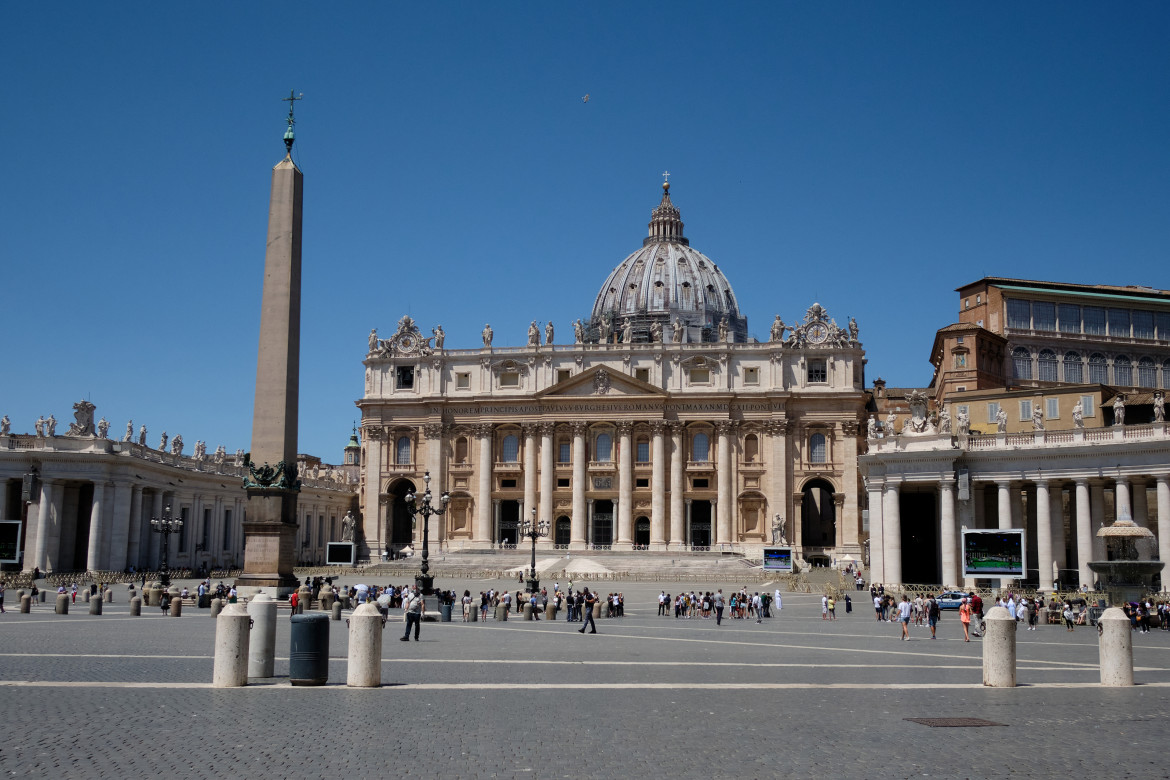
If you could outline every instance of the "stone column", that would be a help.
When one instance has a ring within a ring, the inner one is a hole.
[[[500,541],[502,536],[501,532],[502,528],[501,524],[502,512],[502,500],[497,498],[492,500],[492,519],[491,540],[493,545]],[[521,506],[520,516],[522,517],[523,511]]]
[[[1147,480],[1143,477],[1139,476],[1132,479],[1132,493],[1131,497],[1132,505],[1132,514],[1134,522],[1139,526],[1145,528],[1149,528],[1147,485]]]
[[[1054,491],[1050,491],[1050,519],[1053,555],[1058,567],[1062,569],[1067,567],[1066,543],[1064,531],[1064,511],[1063,488],[1058,484]],[[1045,573],[1041,572],[1041,582],[1044,576],[1052,577],[1051,572]]]
[[[1170,571],[1165,570],[1170,567],[1170,475],[1160,475],[1156,478],[1157,512],[1157,535],[1159,555],[1159,559],[1167,564],[1162,573],[1163,590],[1170,590]]]
[[[1115,499],[1114,514],[1115,520],[1120,518],[1127,513],[1132,520],[1134,516],[1130,495],[1129,483],[1127,477],[1118,477],[1115,483]]]
[[[101,480],[93,481],[93,499],[90,520],[87,559],[87,570],[92,571],[98,571],[105,568],[101,555],[102,543],[105,532],[103,525],[103,515],[106,487],[105,482]]]
[[[1097,533],[1105,523],[1106,517],[1104,498],[1104,483],[1099,480],[1092,480],[1090,484],[1090,500],[1092,520],[1092,534],[1091,538],[1093,554],[1092,560],[1106,560],[1104,540],[1097,536]],[[1094,582],[1090,579],[1086,581],[1091,587]]]
[[[878,485],[870,482],[867,486],[867,491],[869,511],[869,537],[870,541],[869,554],[869,578],[871,582],[884,582],[884,538],[882,488]]]
[[[524,439],[523,476],[524,503],[522,512],[529,512],[529,517],[521,517],[522,521],[530,518],[531,510],[537,508],[537,426],[533,423],[526,423],[521,426]],[[551,523],[553,519],[540,514],[538,509],[537,521],[546,519]]]
[[[572,425],[573,438],[572,447],[572,507],[570,549],[584,549],[587,544],[587,525],[591,515],[591,509],[587,515],[586,501],[587,471],[585,438],[588,427],[585,423],[577,422]]]
[[[998,528],[1003,529],[1010,529],[1013,527],[1012,522],[1012,510],[1011,483],[1008,481],[997,482],[997,516]]]
[[[840,506],[841,510],[838,516],[838,554],[860,552],[860,515],[858,503],[859,487],[858,456],[858,445],[859,425],[857,421],[851,420],[843,423],[841,427],[842,433],[840,444],[844,469],[842,476],[843,490],[839,494],[843,500]]]
[[[942,584],[947,587],[960,585],[959,546],[955,507],[955,485],[951,476],[947,475],[940,480],[940,531],[942,574]]]
[[[39,567],[43,571],[52,571],[48,561],[50,528],[52,514],[51,509],[53,498],[54,488],[60,489],[51,480],[41,478],[36,527],[35,551],[31,565],[26,561],[26,568],[31,571],[35,567]]]
[[[379,561],[381,554],[386,548],[385,525],[383,521],[382,484],[382,473],[384,432],[380,426],[363,427],[364,457],[363,468],[365,475],[364,494],[362,500],[362,523],[367,545],[370,549],[370,557],[373,562]]]
[[[1040,591],[1048,591],[1051,584],[1054,555],[1052,540],[1052,523],[1051,500],[1049,492],[1049,483],[1045,480],[1037,480],[1035,484],[1036,488],[1037,559],[1038,563],[1038,583]]]
[[[1076,521],[1078,569],[1080,581],[1077,585],[1088,584],[1092,582],[1093,575],[1088,566],[1088,561],[1092,560],[1093,548],[1090,487],[1087,479],[1077,479],[1076,484]]]
[[[131,516],[133,509],[132,497],[136,488],[129,481],[115,481],[111,511],[112,523],[109,535],[109,556],[106,563],[111,571],[123,571],[127,566],[128,553],[131,541]]]
[[[889,585],[896,585],[901,584],[902,576],[902,560],[900,514],[900,504],[899,485],[895,483],[886,483],[883,501],[883,554],[884,576],[883,583]]]
[[[444,444],[443,427],[441,423],[429,423],[423,425],[423,434],[426,441],[426,469],[432,477],[433,493],[436,499],[446,490],[446,486],[443,451]],[[446,522],[446,516],[434,516],[428,526],[428,545],[436,545],[446,538],[445,528]]]
[[[653,551],[666,549],[664,519],[666,483],[665,478],[665,446],[664,435],[665,423],[659,419],[651,422],[652,439],[651,444],[652,474],[651,482],[652,496],[650,526],[650,547]]]
[[[685,534],[686,546],[689,547],[693,545],[692,524],[692,508],[693,500],[688,498],[685,501],[685,523],[686,527]]]
[[[633,476],[632,423],[623,421],[616,424],[619,438],[619,494],[617,539],[614,543],[614,549],[631,549],[633,542]]]
[[[684,482],[686,460],[683,442],[683,425],[675,420],[669,424],[671,437],[670,506],[670,532],[668,548],[674,550],[685,549],[689,541],[686,536],[689,518],[689,504],[684,504],[685,491]]]
[[[476,501],[476,518],[475,541],[490,548],[494,543],[492,521],[493,521],[491,493],[492,483],[492,427],[489,423],[476,426],[475,433],[478,438],[478,453],[476,467],[478,482]]]
[[[717,533],[716,544],[728,544],[734,542],[732,530],[732,448],[731,435],[733,427],[732,421],[717,421],[716,425],[717,441]]]
[[[10,519],[7,515],[8,500],[10,488],[10,480],[6,477],[0,477],[0,520],[5,520]],[[18,519],[20,518],[10,518],[12,519]]]
[[[586,546],[591,545],[593,537],[592,532],[594,520],[594,499],[590,498],[586,499],[587,507],[587,517],[585,529]]]
[[[541,436],[540,453],[540,498],[539,517],[549,522],[550,532],[549,543],[555,543],[556,520],[554,516],[555,457],[555,425],[551,423],[540,423],[539,430]]]
[[[143,507],[144,499],[143,486],[139,484],[133,484],[132,491],[130,509],[127,556],[129,565],[135,566],[136,571],[144,566],[141,559],[143,524]]]

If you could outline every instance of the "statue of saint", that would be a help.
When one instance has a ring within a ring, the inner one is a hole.
[[[996,413],[997,432],[1002,433],[1006,433],[1007,417],[1006,411],[1001,405]]]
[[[943,434],[950,434],[952,431],[952,420],[949,412],[944,406],[938,413],[938,418],[939,432]]]
[[[662,343],[663,337],[663,327],[661,321],[654,321],[651,326],[651,339],[653,343]]]
[[[545,328],[545,345],[551,345],[554,343],[554,327],[552,321],[547,321]]]
[[[1074,427],[1080,429],[1084,427],[1083,407],[1081,401],[1078,401],[1074,406],[1072,410],[1072,414],[1074,425]]]
[[[887,415],[884,428],[884,436],[887,438],[892,438],[895,434],[896,423],[897,417],[895,412],[891,409]]]
[[[44,435],[45,420],[43,415],[38,417],[34,424],[35,433],[39,437],[43,437]]]
[[[133,422],[131,419],[127,424],[126,430],[122,441],[126,443],[130,443],[133,438]]]
[[[50,414],[50,415],[46,422],[46,435],[51,437],[55,435],[55,430],[57,423],[57,421],[54,415]]]
[[[574,331],[574,339],[576,344],[582,344],[584,341],[584,326],[579,318],[573,323]]]
[[[959,435],[964,436],[968,435],[970,431],[970,421],[969,414],[961,408],[957,416],[958,424],[958,431]]]
[[[771,342],[783,342],[785,331],[789,330],[779,314],[777,314],[771,326],[770,339]]]
[[[599,333],[599,343],[604,344],[608,343],[610,332],[610,327],[609,320],[603,316],[600,320],[598,325]]]
[[[160,443],[158,448],[160,452],[165,452],[169,438],[167,432],[164,430],[161,435],[160,439]]]
[[[485,324],[482,334],[483,344],[485,348],[490,348],[492,345],[493,333],[490,324]]]
[[[183,448],[183,440],[181,434],[177,434],[173,439],[171,445],[171,451],[173,455],[181,455]]]
[[[876,416],[871,414],[867,421],[867,438],[872,440],[877,438],[877,425]]]
[[[1165,412],[1164,393],[1161,391],[1155,391],[1153,400],[1154,418],[1155,422],[1165,422]]]
[[[6,436],[10,434],[10,420],[6,413],[0,420],[0,435],[4,435]]]
[[[859,329],[855,319],[851,317],[848,323],[848,329],[849,337],[852,342],[857,342],[858,340]]]
[[[108,438],[107,434],[110,425],[109,421],[102,417],[97,424],[98,437],[103,439]]]
[[[353,542],[354,540],[355,519],[351,510],[343,517],[342,524],[342,537],[341,541],[346,542]]]
[[[1125,404],[1124,395],[1118,394],[1114,399],[1112,403],[1114,414],[1114,425],[1120,426],[1124,425],[1125,413]]]
[[[628,345],[632,342],[632,323],[631,318],[628,317],[624,319],[622,327],[622,342]]]
[[[1033,404],[1032,419],[1034,431],[1044,431],[1044,415],[1040,403],[1037,402]]]
[[[532,321],[528,330],[528,346],[533,347],[539,346],[539,330],[536,321]]]
[[[368,352],[372,353],[376,351],[378,341],[376,328],[370,330],[368,341]]]
[[[440,323],[434,329],[433,327],[432,332],[435,342],[435,349],[440,350],[444,350],[445,337],[445,333]]]
[[[718,324],[718,338],[720,342],[727,342],[729,339],[729,326],[727,318],[725,314],[720,320]]]
[[[672,324],[672,343],[681,344],[683,340],[684,332],[684,328],[680,318],[676,317]]]

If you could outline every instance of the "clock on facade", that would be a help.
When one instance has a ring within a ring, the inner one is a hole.
[[[828,327],[822,322],[815,322],[809,326],[807,333],[809,341],[817,344],[822,343],[828,338]]]

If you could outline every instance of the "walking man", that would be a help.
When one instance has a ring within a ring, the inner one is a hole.
[[[901,639],[905,641],[910,641],[908,628],[911,617],[912,608],[908,597],[904,594],[898,608],[898,618],[901,625],[902,635]]]
[[[724,597],[720,588],[718,590],[714,598],[715,609],[716,611],[717,626],[721,625],[721,622],[724,610]]]
[[[409,635],[413,624],[415,641],[419,641],[422,614],[425,607],[423,597],[417,586],[413,586],[405,600],[405,621],[406,629],[401,641],[409,641]]]
[[[586,587],[583,592],[584,606],[584,622],[582,628],[577,632],[585,634],[587,628],[591,628],[590,633],[596,634],[596,627],[593,616],[593,608],[597,601],[596,596]]]

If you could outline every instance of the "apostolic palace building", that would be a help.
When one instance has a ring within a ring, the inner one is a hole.
[[[481,349],[446,349],[441,326],[426,337],[408,316],[387,339],[371,333],[365,368],[365,396],[359,401],[363,446],[360,506],[369,551],[399,550],[415,539],[403,499],[430,472],[433,490],[451,492],[450,510],[431,531],[433,540],[455,549],[515,546],[521,517],[550,521],[551,533],[541,544],[560,549],[721,550],[743,554],[784,538],[801,560],[829,563],[833,556],[862,553],[858,479],[859,427],[865,415],[864,356],[855,322],[843,328],[816,302],[791,326],[776,316],[767,342],[752,340],[730,282],[718,264],[690,246],[666,183],[641,245],[604,278],[588,319],[558,331],[532,323],[524,346],[495,346],[488,324]]]

